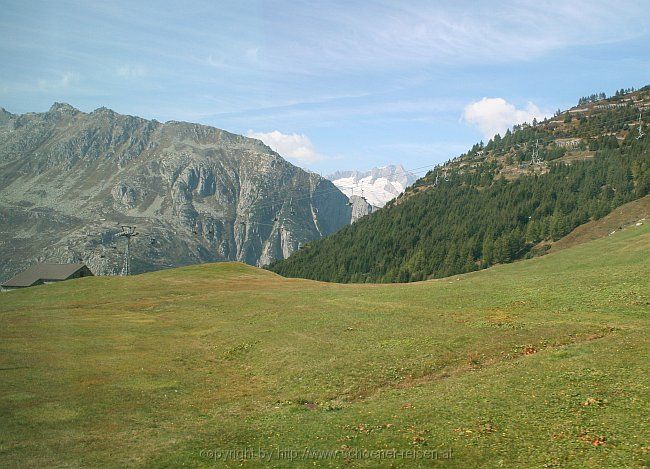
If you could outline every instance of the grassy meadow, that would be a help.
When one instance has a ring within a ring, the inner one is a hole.
[[[648,404],[649,400],[650,223],[539,258],[445,279],[408,284],[343,285],[282,278],[270,272],[237,263],[209,264],[122,278],[93,277],[0,294],[0,467],[69,466],[271,466],[432,467],[643,467],[649,456]]]

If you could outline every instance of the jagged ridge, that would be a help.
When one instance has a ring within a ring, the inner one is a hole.
[[[208,126],[172,121],[165,123],[119,114],[105,107],[86,114],[65,103],[55,103],[48,112],[14,115],[2,109],[0,113],[0,220],[2,239],[0,243],[0,278],[6,278],[21,268],[37,260],[58,261],[85,261],[97,273],[114,273],[119,270],[124,246],[113,238],[121,223],[137,225],[140,234],[132,247],[134,272],[207,261],[236,260],[258,266],[288,256],[302,244],[332,233],[350,222],[352,210],[346,197],[324,178],[291,165],[260,141]]]

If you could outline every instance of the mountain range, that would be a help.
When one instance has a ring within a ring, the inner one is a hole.
[[[414,174],[407,171],[400,165],[388,165],[383,167],[373,168],[367,172],[353,171],[338,171],[325,177],[333,182],[347,197],[358,196],[366,199],[370,205],[378,208],[382,207],[388,202],[398,196],[417,179]]]
[[[362,199],[350,201],[327,179],[294,166],[260,141],[208,126],[172,121],[164,123],[120,114],[104,107],[86,114],[65,103],[55,103],[48,112],[17,115],[0,108],[0,279],[5,279],[36,261],[65,262],[83,261],[97,274],[114,274],[120,272],[125,246],[124,238],[115,238],[124,225],[135,226],[139,235],[131,239],[131,271],[135,273],[167,267],[210,261],[236,260],[260,266],[289,255],[307,242],[331,234],[370,210]]]

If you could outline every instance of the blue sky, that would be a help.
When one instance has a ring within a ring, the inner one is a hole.
[[[161,120],[183,120],[202,123],[263,139],[295,164],[325,174],[338,169],[363,169],[390,163],[402,163],[407,169],[435,164],[461,153],[474,143],[510,125],[574,105],[580,96],[602,91],[612,94],[617,88],[650,85],[650,0],[644,1],[392,1],[202,1],[188,2],[108,1],[0,1],[0,106],[16,113],[47,110],[54,101],[65,101],[86,112],[105,105],[119,112]]]

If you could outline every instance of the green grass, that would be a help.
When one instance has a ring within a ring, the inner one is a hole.
[[[254,449],[304,451],[397,449],[438,451],[438,464],[449,467],[643,466],[648,457],[648,314],[650,307],[650,226],[645,225],[547,256],[441,280],[399,285],[341,285],[282,278],[270,272],[234,263],[196,266],[124,278],[89,278],[0,294],[0,466],[117,466],[240,465],[241,460],[214,461],[211,451]],[[340,466],[346,461],[342,459],[297,459],[294,466]],[[381,465],[431,467],[431,459],[381,460]],[[351,467],[376,467],[380,460],[350,458]],[[275,466],[290,465],[275,453]],[[246,466],[262,465],[254,456]]]

